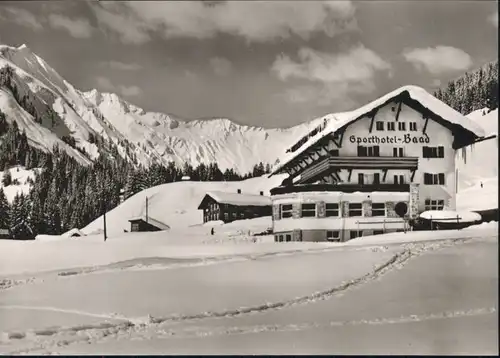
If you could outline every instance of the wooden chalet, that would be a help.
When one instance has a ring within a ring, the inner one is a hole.
[[[262,190],[259,195],[242,194],[241,190],[238,189],[237,193],[233,193],[218,191],[207,192],[197,209],[203,211],[203,221],[205,222],[221,220],[226,223],[238,220],[248,219],[265,216],[271,216],[272,212],[271,199],[263,194]]]
[[[169,226],[149,216],[141,215],[143,216],[133,218],[128,221],[131,223],[131,232],[149,232],[169,230],[170,228]]]

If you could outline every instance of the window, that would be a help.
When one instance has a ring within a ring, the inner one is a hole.
[[[409,125],[409,130],[412,131],[417,131],[417,126],[416,122],[410,122]]]
[[[279,235],[279,242],[283,242],[284,240],[283,239],[283,235]]]
[[[364,185],[364,174],[360,173],[358,173],[358,184],[363,185]]]
[[[288,242],[292,241],[292,235],[288,234],[286,236],[286,242]]]
[[[424,174],[424,184],[427,185],[445,185],[445,178],[444,173],[435,174],[425,173]]]
[[[383,234],[383,230],[374,230],[373,233],[373,235],[378,235]]]
[[[351,230],[350,233],[350,238],[353,239],[359,237],[363,236],[362,235],[362,231],[357,231]]]
[[[339,204],[337,203],[329,203],[325,204],[325,216],[328,217],[338,217],[339,215]]]
[[[281,207],[281,218],[288,218],[292,217],[292,204],[282,204]]]
[[[401,131],[405,131],[406,129],[406,123],[404,122],[398,122],[398,130]]]
[[[307,203],[302,204],[301,212],[303,214],[300,216],[305,217],[315,217],[316,215],[316,204],[314,203]]]
[[[425,202],[425,210],[443,210],[444,208],[444,200],[438,200],[426,199]]]
[[[380,184],[380,173],[374,173],[373,185],[374,184]]]
[[[384,129],[384,122],[380,121],[377,121],[376,124],[376,130],[379,131],[383,131]]]
[[[131,231],[139,231],[139,223],[133,223],[131,227]]]
[[[404,179],[404,175],[394,175],[394,184],[403,184],[405,183]]]
[[[372,157],[376,156],[376,157],[380,156],[380,150],[379,146],[368,147],[362,146],[358,146],[357,152],[359,157]]]
[[[224,221],[228,221],[229,219],[229,215],[226,211],[224,214]]]
[[[385,216],[385,203],[372,203],[372,216]]]
[[[327,241],[336,242],[340,242],[340,232],[338,231],[327,231],[326,233],[326,237]]]
[[[433,147],[424,146],[422,150],[423,150],[423,157],[426,158],[444,158],[444,148],[443,146]]]
[[[390,131],[395,131],[395,123],[393,122],[388,122],[387,129]]]
[[[360,203],[349,203],[349,217],[363,216],[362,215],[362,204]]]
[[[400,147],[401,148],[393,148],[393,156],[396,157],[404,157],[404,148]]]
[[[329,154],[332,156],[339,156],[339,150],[337,149],[333,149],[329,151]]]

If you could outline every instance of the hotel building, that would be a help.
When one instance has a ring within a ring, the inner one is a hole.
[[[289,173],[288,177],[281,185],[271,190],[275,241],[345,241],[361,236],[406,230],[409,219],[416,218],[422,211],[431,210],[455,209],[457,174],[455,164],[455,152],[479,140],[484,136],[482,129],[469,119],[418,87],[406,85],[354,111],[328,115],[315,121],[317,127],[291,147],[275,167],[272,174]]]

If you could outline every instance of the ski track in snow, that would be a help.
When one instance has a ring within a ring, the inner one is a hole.
[[[3,308],[20,308],[48,310],[100,317],[117,320],[119,322],[106,322],[68,327],[56,327],[18,332],[4,332],[0,337],[0,350],[6,344],[25,340],[36,345],[8,352],[2,354],[12,354],[33,353],[43,351],[44,355],[50,352],[50,347],[59,346],[65,346],[84,341],[90,344],[98,343],[104,340],[127,338],[137,340],[156,338],[183,337],[191,335],[198,337],[225,334],[236,334],[255,333],[269,331],[289,331],[348,325],[377,325],[403,323],[439,319],[490,314],[495,313],[497,309],[490,307],[480,308],[464,311],[449,311],[423,315],[413,315],[391,318],[382,318],[367,320],[345,321],[334,321],[324,324],[309,323],[305,324],[272,325],[243,327],[222,328],[206,327],[190,327],[178,330],[166,330],[161,328],[170,323],[192,321],[210,318],[223,318],[260,313],[270,310],[282,309],[301,304],[307,304],[328,299],[334,296],[380,278],[388,272],[401,269],[409,260],[428,252],[469,242],[474,238],[462,238],[431,242],[407,243],[402,246],[403,250],[397,253],[384,263],[365,275],[324,291],[313,293],[309,295],[280,302],[271,303],[250,307],[243,307],[232,310],[183,315],[171,315],[164,317],[153,317],[149,315],[145,317],[129,318],[115,314],[101,314],[45,307],[3,306]]]

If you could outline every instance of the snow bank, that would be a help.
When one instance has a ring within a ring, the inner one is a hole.
[[[144,215],[146,198],[148,196],[149,210],[149,215],[169,226],[173,229],[203,224],[203,212],[196,209],[208,191],[220,191],[236,193],[238,189],[242,189],[242,194],[259,194],[260,191],[264,191],[264,195],[269,195],[269,190],[279,185],[285,176],[281,175],[269,178],[265,176],[236,182],[190,182],[192,181],[170,183],[146,189],[129,198],[117,207],[107,213],[107,230],[109,236],[122,234],[125,230],[130,231],[129,219]],[[103,218],[100,217],[81,230],[84,234],[90,234],[103,231]]]
[[[493,177],[495,178],[483,179],[478,181],[466,189],[462,190],[457,193],[456,202],[457,202],[456,206],[458,211],[478,211],[494,209],[498,209],[498,177]],[[480,186],[482,182],[483,187]]]
[[[436,210],[432,210],[430,211],[426,211],[420,214],[420,217],[427,220],[432,220],[436,222],[444,222],[444,223],[448,222],[453,223],[454,221],[448,219],[453,219],[457,218],[460,222],[477,222],[481,221],[481,216],[476,213],[468,211],[456,211],[444,210],[440,211]]]
[[[472,237],[498,236],[498,223],[494,222],[470,227],[465,229],[428,232],[424,231],[386,234],[362,237],[343,243],[286,242],[275,243],[270,240],[246,240],[246,235],[238,232],[244,232],[251,226],[263,228],[270,222],[260,218],[260,222],[249,220],[241,226],[236,222],[217,228],[214,236],[210,235],[209,228],[203,226],[159,232],[145,233],[126,233],[110,238],[105,242],[102,235],[93,235],[79,238],[45,237],[41,240],[26,241],[0,240],[0,275],[7,275],[54,270],[73,269],[79,272],[84,267],[92,267],[143,258],[196,259],[224,258],[288,252],[304,252],[312,250],[339,249],[343,247],[381,245]]]
[[[466,189],[490,178],[498,178],[498,138],[494,138],[471,145],[456,152],[456,165],[458,172],[458,181],[459,191]],[[470,113],[467,117],[483,128],[486,136],[490,136],[498,133],[498,109],[489,112],[487,108]]]

